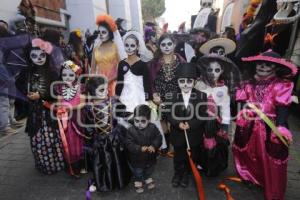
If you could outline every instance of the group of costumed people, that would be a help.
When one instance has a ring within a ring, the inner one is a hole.
[[[71,176],[78,177],[92,170],[93,176],[89,184],[89,191],[106,192],[123,188],[133,179],[136,192],[142,193],[145,188],[153,189],[155,185],[153,174],[158,153],[172,157],[174,174],[170,182],[174,188],[188,186],[191,160],[202,174],[209,177],[219,176],[228,166],[228,159],[230,140],[229,134],[233,116],[238,116],[235,120],[236,128],[232,144],[233,159],[238,174],[243,181],[264,187],[265,200],[283,200],[287,181],[288,146],[293,140],[287,124],[288,108],[292,101],[293,82],[291,78],[297,74],[297,67],[291,62],[284,59],[277,53],[271,49],[257,55],[243,58],[239,64],[250,64],[246,67],[237,66],[230,58],[236,47],[235,42],[227,38],[209,38],[209,32],[205,29],[193,29],[190,34],[194,36],[193,44],[181,39],[183,35],[164,33],[158,37],[155,29],[152,25],[146,26],[144,35],[136,31],[128,31],[121,37],[115,20],[109,15],[97,16],[98,34],[89,45],[90,55],[83,56],[81,48],[77,53],[76,45],[69,44],[65,55],[47,34],[40,38],[27,34],[11,37],[0,38],[1,51],[23,49],[28,68],[28,83],[29,115],[27,121],[26,131],[30,137],[31,147],[37,169],[47,175],[66,169]],[[257,111],[261,111],[274,126],[270,127]],[[81,35],[74,32],[74,37]],[[241,76],[240,70],[246,75]],[[237,110],[238,104],[241,109]]]

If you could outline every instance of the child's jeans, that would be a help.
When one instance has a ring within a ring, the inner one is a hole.
[[[147,179],[150,178],[150,177],[154,171],[155,167],[155,165],[147,165],[146,167],[142,168],[133,168],[133,171],[134,181],[143,182]]]

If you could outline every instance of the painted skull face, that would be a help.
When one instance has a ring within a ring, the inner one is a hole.
[[[257,63],[256,66],[256,74],[260,77],[266,77],[270,76],[275,75],[275,71],[276,67],[274,64],[272,64],[261,62],[262,63]]]
[[[108,95],[108,85],[107,83],[105,84],[100,85],[96,88],[95,93],[97,99],[106,99]]]
[[[163,54],[168,55],[174,52],[175,46],[174,42],[169,38],[165,38],[165,39],[161,41],[160,45],[160,49]]]
[[[157,39],[155,35],[154,35],[150,37],[150,40],[155,44],[157,41]]]
[[[195,80],[191,78],[179,78],[178,81],[179,88],[180,88],[182,92],[187,93],[188,93],[192,90],[194,86]]]
[[[220,64],[216,62],[212,62],[209,64],[209,68],[208,66],[207,71],[209,78],[215,82],[219,80],[220,77],[223,72],[223,70]]]
[[[126,53],[130,56],[136,54],[138,49],[138,46],[136,40],[132,38],[128,37],[125,41],[125,49]]]
[[[138,117],[134,117],[134,126],[141,130],[144,129],[148,126],[149,122],[149,121],[146,117],[142,116],[136,116]]]
[[[106,27],[102,26],[99,26],[99,30],[100,40],[103,42],[105,42],[109,40],[109,31]]]
[[[46,55],[45,51],[38,49],[35,49],[31,50],[30,54],[30,58],[34,64],[39,66],[43,66],[46,62],[47,55]]]
[[[64,68],[62,71],[62,76],[61,74],[63,82],[70,85],[74,82],[76,78],[76,74],[75,73],[72,69],[68,68]]]
[[[210,50],[210,54],[213,55],[225,56],[225,49],[223,47],[219,46],[215,47],[214,47]]]

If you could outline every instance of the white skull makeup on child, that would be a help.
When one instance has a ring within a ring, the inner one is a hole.
[[[225,56],[225,51],[224,47],[220,46],[215,46],[217,47],[212,47],[214,48],[210,49],[210,55],[214,55]]]
[[[109,30],[105,27],[100,25],[99,27],[99,31],[100,39],[102,42],[105,42],[109,40],[110,39]]]
[[[258,62],[256,65],[256,75],[260,77],[267,77],[275,75],[276,69],[276,65],[274,64],[263,62]]]
[[[141,130],[146,128],[148,125],[150,121],[145,117],[143,116],[137,116],[135,117],[134,118],[134,126]]]
[[[108,85],[106,82],[105,84],[99,85],[95,90],[95,95],[97,99],[106,99],[108,95]]]
[[[65,82],[67,84],[71,85],[76,79],[76,75],[74,71],[69,67],[64,67],[62,71],[61,77],[62,77],[63,82]]]
[[[223,70],[221,66],[218,62],[210,62],[208,67],[207,69],[207,73],[209,77],[209,79],[215,82],[217,82],[222,74],[223,72]]]
[[[174,52],[175,46],[174,42],[169,38],[166,38],[162,40],[160,44],[160,49],[163,54],[168,55]]]
[[[180,88],[182,92],[187,93],[188,93],[192,90],[194,86],[195,80],[191,78],[179,78],[178,81],[179,88]]]
[[[124,45],[125,45],[125,49],[126,53],[130,56],[136,54],[138,50],[138,42],[137,38],[133,35],[129,35],[125,40]]]
[[[30,58],[35,65],[42,66],[46,63],[47,57],[47,56],[46,52],[38,48],[33,48],[30,52]]]

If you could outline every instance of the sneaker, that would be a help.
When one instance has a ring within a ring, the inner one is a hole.
[[[10,122],[10,125],[17,128],[23,127],[25,124],[25,122],[24,121],[20,121],[12,120],[14,121]]]
[[[84,168],[80,170],[80,174],[87,174],[89,172]]]
[[[5,135],[12,135],[17,133],[18,131],[14,129],[11,128],[11,127],[7,127],[1,132]]]
[[[143,183],[141,182],[135,181],[137,182],[134,182],[135,191],[139,194],[144,192],[143,185]]]
[[[149,189],[150,190],[155,188],[154,180],[151,178],[149,178],[145,180],[146,186],[147,184],[147,189]]]

